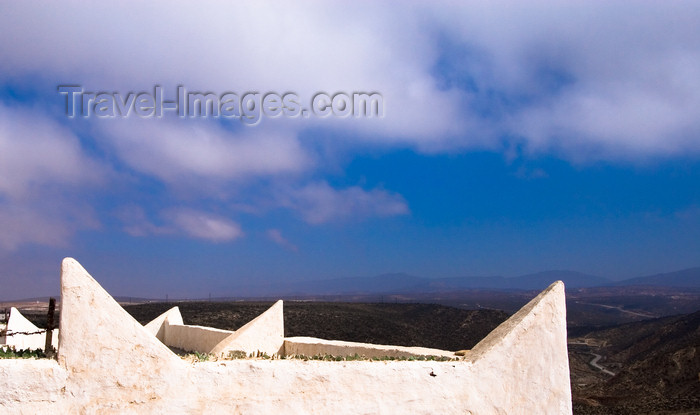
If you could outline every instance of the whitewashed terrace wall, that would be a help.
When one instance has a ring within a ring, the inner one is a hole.
[[[162,342],[164,342],[165,338],[165,322],[166,320],[171,324],[183,325],[184,323],[180,312],[177,306],[168,310],[160,315],[150,322],[145,325],[144,328]]]
[[[239,329],[235,331],[235,333],[223,340],[212,349],[211,353],[220,356],[225,356],[234,351],[243,351],[249,354],[254,353],[263,353],[270,356],[283,354],[284,336],[283,303],[280,299],[266,311]]]
[[[566,344],[564,288],[560,281],[552,285],[478,344],[464,360],[452,362],[369,362],[365,361],[331,362],[288,360],[236,360],[190,364],[179,358],[119,306],[74,259],[64,259],[62,267],[62,292],[60,346],[58,360],[0,361],[0,383],[10,387],[0,388],[0,413],[14,414],[50,411],[62,413],[111,414],[133,413],[138,414],[358,414],[571,414],[571,395]]]
[[[259,316],[252,320],[236,331],[222,330],[214,328],[184,324],[178,307],[174,307],[162,314],[152,321],[145,325],[146,329],[153,334],[167,346],[187,351],[214,354],[220,356],[225,356],[234,351],[241,351],[248,355],[265,353],[269,356],[282,354],[284,341],[283,302],[280,300]]]
[[[312,356],[321,355],[344,356],[363,356],[368,358],[385,356],[397,358],[402,357],[431,356],[455,358],[454,352],[436,349],[417,347],[407,347],[388,345],[381,345],[353,342],[320,339],[309,337],[289,337],[284,339],[284,351],[285,355],[291,355]]]
[[[233,334],[232,331],[193,325],[172,325],[166,320],[164,324],[164,338],[163,343],[168,346],[180,349],[189,352],[210,353],[219,343]]]
[[[27,319],[14,307],[12,307],[6,329],[8,334],[17,333],[35,333],[37,334],[25,334],[9,335],[2,338],[7,346],[14,347],[15,350],[28,349],[44,349],[46,344],[46,333],[36,333],[41,330]],[[57,349],[59,329],[53,329],[52,334],[52,346]]]

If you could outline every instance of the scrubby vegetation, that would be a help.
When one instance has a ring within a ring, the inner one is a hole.
[[[265,353],[246,354],[244,351],[232,351],[228,355],[219,357],[212,354],[194,352],[185,354],[180,357],[192,363],[208,361],[220,361],[244,359],[281,360],[325,361],[330,362],[353,361],[436,361],[441,362],[458,360],[458,357],[453,358],[442,356],[402,356],[398,357],[392,356],[377,356],[369,357],[357,354],[345,356],[337,356],[329,354],[319,354],[311,356],[303,355],[299,355],[279,356],[275,355],[271,356]]]
[[[26,349],[16,350],[10,347],[4,347],[0,349],[0,359],[14,359],[21,358],[25,359],[32,358],[47,358],[46,354],[45,354],[43,349]]]

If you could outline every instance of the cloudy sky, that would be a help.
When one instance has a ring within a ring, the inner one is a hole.
[[[0,3],[0,300],[57,293],[60,259],[75,256],[112,294],[189,297],[235,294],[238,283],[326,279],[404,271],[419,276],[515,275],[550,269],[570,269],[617,279],[700,265],[700,27],[700,3],[688,1],[526,2],[515,1],[405,2],[402,9],[389,2],[214,2],[181,7],[165,2],[51,3],[25,1]],[[377,92],[383,97],[383,117],[263,117],[254,125],[223,117],[180,118],[173,111],[161,117],[66,116],[66,95],[58,92],[59,85],[78,85],[85,91],[125,95],[162,88],[167,99],[176,98],[177,88],[211,93],[295,93],[306,106],[316,93]]]

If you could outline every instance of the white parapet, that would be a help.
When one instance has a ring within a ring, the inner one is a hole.
[[[235,351],[243,352],[247,355],[262,353],[269,355],[280,354],[284,344],[283,333],[284,335],[282,301],[279,301],[269,309],[236,331],[232,331],[194,325],[185,325],[178,307],[174,307],[160,315],[143,327],[167,346],[175,348],[188,352],[196,352],[221,356]]]
[[[283,354],[284,336],[283,303],[281,299],[266,311],[236,331],[231,335],[223,340],[212,349],[211,353],[220,356],[224,356],[232,352],[240,351],[249,355],[256,353],[263,353],[269,356]]]
[[[454,358],[456,357],[454,352],[436,349],[420,347],[408,347],[388,345],[381,345],[365,343],[322,339],[309,337],[289,337],[284,339],[284,353],[288,356],[316,356],[320,355],[343,356],[352,356],[356,355],[367,358],[378,357],[382,357],[405,358],[423,356],[445,357]]]
[[[152,333],[155,337],[164,342],[165,338],[165,328],[166,320],[169,324],[178,325],[184,325],[183,320],[179,308],[175,306],[160,315],[144,326],[146,330]]]
[[[10,311],[10,317],[7,322],[5,342],[6,346],[14,347],[15,350],[30,349],[44,349],[46,340],[46,332],[36,326],[22,315],[18,309],[12,307]],[[58,329],[53,329],[52,334],[52,347],[58,348]]]
[[[566,341],[564,288],[561,282],[553,284],[478,344],[464,360],[444,362],[426,361],[390,361],[386,362],[352,361],[335,362],[288,360],[238,360],[190,363],[179,358],[118,305],[74,259],[65,259],[62,268],[61,334],[58,361],[33,361],[19,364],[15,361],[0,361],[0,384],[9,379],[23,379],[0,389],[0,413],[37,413],[58,409],[61,413],[140,414],[178,413],[187,414],[357,414],[572,414]]]
[[[212,353],[215,347],[224,340],[235,333],[232,331],[224,330],[208,327],[192,325],[180,325],[170,324],[166,320],[165,325],[165,334],[163,342],[168,346],[182,350],[187,352]]]
[[[179,307],[175,306],[160,315],[143,327],[152,334],[159,340],[167,346],[179,349],[188,352],[211,353],[212,349],[224,339],[234,333],[233,331],[223,330],[214,328],[192,325],[185,325],[182,316],[180,312]]]

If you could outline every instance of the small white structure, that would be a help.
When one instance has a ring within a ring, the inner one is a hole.
[[[0,359],[0,414],[20,414],[52,411],[56,413],[143,414],[358,414],[572,414],[566,335],[564,285],[560,282],[554,283],[486,337],[463,360],[446,362],[370,361],[345,361],[341,362],[253,359],[190,363],[173,354],[153,333],[160,330],[138,324],[73,258],[63,260],[61,280],[61,326],[58,360]]]
[[[22,315],[18,309],[13,306],[10,310],[10,316],[7,323],[6,330],[6,336],[1,339],[4,339],[4,344],[17,350],[28,349],[44,349],[46,340],[46,332],[36,326]],[[59,329],[53,329],[52,334],[52,346],[57,349]]]

